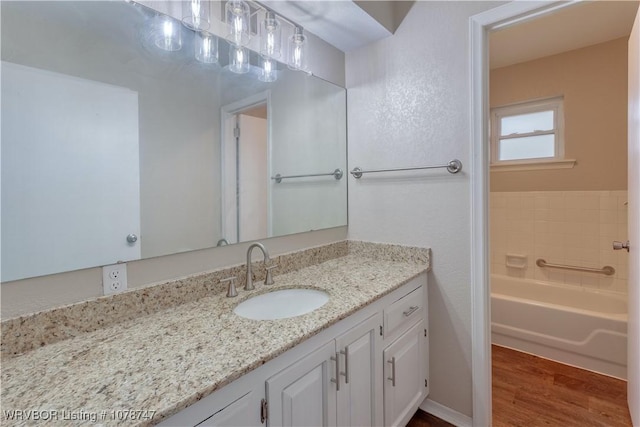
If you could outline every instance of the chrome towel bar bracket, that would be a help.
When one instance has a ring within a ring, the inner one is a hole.
[[[277,181],[275,183],[281,183],[283,179],[298,178],[306,177],[329,176],[334,176],[335,180],[340,180],[343,176],[343,171],[337,167],[333,172],[329,173],[311,174],[296,175],[282,176],[281,174],[277,174],[270,179]]]
[[[418,167],[398,168],[389,169],[367,170],[362,170],[361,168],[357,167],[349,172],[357,179],[361,178],[363,174],[368,173],[389,172],[396,171],[400,171],[421,170],[425,169],[446,168],[449,173],[453,174],[457,173],[462,170],[462,164],[460,160],[454,159],[444,165],[422,166]]]

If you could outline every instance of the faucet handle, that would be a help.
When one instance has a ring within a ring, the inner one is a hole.
[[[238,295],[235,284],[236,278],[235,276],[231,276],[220,280],[220,283],[224,283],[228,282],[229,283],[226,297],[235,297]]]
[[[276,264],[269,266],[265,266],[266,272],[266,277],[264,283],[266,285],[270,285],[274,284],[274,282],[271,271],[277,267],[278,267],[278,264]]]

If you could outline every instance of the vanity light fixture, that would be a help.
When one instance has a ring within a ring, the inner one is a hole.
[[[267,82],[277,81],[278,75],[278,63],[276,59],[282,56],[282,22],[293,29],[293,33],[288,39],[288,48],[285,61],[289,69],[310,73],[308,69],[308,43],[302,27],[266,8],[253,0],[227,0],[225,6],[226,38],[229,43],[229,70],[234,73],[243,74],[250,71],[250,52],[247,46],[251,39],[251,20],[264,13],[264,18],[259,25],[260,41],[259,39],[260,62],[257,76],[260,81]],[[219,62],[219,38],[205,30],[211,25],[210,18],[211,5],[210,0],[182,0],[182,24],[194,32],[194,56],[197,61],[206,64],[214,64]],[[152,41],[157,47],[166,51],[176,51],[182,48],[182,33],[185,31],[177,20],[167,15],[157,15],[151,22],[151,31],[145,33],[145,39]]]
[[[182,34],[180,25],[177,21],[170,17],[163,14],[162,16],[158,16],[154,30],[154,42],[156,46],[166,51],[176,51],[181,49],[182,45]]]
[[[227,38],[230,43],[240,46],[246,46],[250,40],[250,7],[244,0],[230,0],[225,4],[226,18],[226,23],[228,27],[228,33]]]
[[[194,52],[196,60],[202,63],[211,64],[218,62],[218,38],[208,33],[202,31],[200,32],[196,32],[194,38]]]
[[[182,2],[182,23],[188,28],[195,31],[208,29],[210,25],[210,4],[209,0],[188,0]]]
[[[307,71],[307,38],[303,33],[303,28],[299,26],[295,26],[293,35],[289,37],[288,50],[288,59],[287,63],[289,68],[293,70]]]
[[[249,72],[250,68],[249,57],[249,53],[248,49],[242,46],[231,44],[229,50],[229,71],[239,74],[243,74]]]
[[[262,57],[262,66],[259,77],[258,77],[260,81],[265,82],[272,82],[277,80],[277,75],[276,62],[270,58],[266,57]]]
[[[260,27],[261,49],[261,54],[266,57],[271,58],[277,58],[280,56],[281,46],[281,27],[279,21],[278,21],[274,12],[267,10],[265,13],[265,18],[262,22]]]

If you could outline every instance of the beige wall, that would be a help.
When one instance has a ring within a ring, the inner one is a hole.
[[[627,183],[627,38],[620,38],[615,40],[540,59],[492,70],[490,76],[490,104],[491,108],[534,99],[564,95],[565,127],[565,158],[578,160],[574,168],[531,171],[499,172],[491,171],[490,191],[557,191],[580,190],[626,190]]]

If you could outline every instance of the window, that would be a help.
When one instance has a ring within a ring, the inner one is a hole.
[[[563,99],[560,97],[549,99],[522,103],[491,109],[491,159],[493,165],[512,165],[538,163],[559,161],[564,159],[563,126]]]

